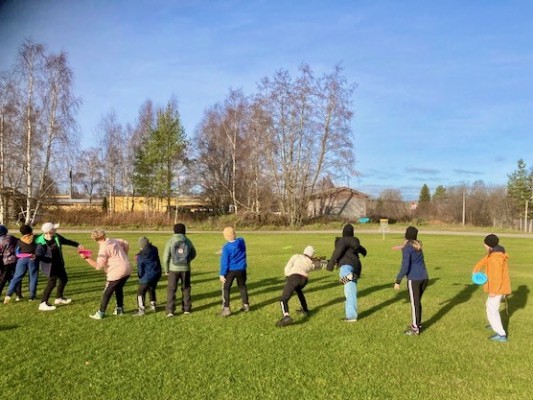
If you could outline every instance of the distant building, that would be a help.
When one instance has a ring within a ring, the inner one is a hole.
[[[112,197],[109,197],[108,205],[108,209],[117,212],[125,212],[129,211],[140,212],[146,211],[165,212],[174,213],[177,207],[180,211],[195,212],[201,212],[210,211],[211,209],[207,200],[203,198],[194,196],[186,196],[172,197],[169,204],[167,198],[158,198],[138,196],[116,196]]]
[[[367,203],[369,196],[354,189],[346,187],[339,187],[322,191],[314,194],[310,199],[308,205],[308,217],[331,216],[340,217],[352,220],[358,220],[359,218],[366,217],[367,207]]]

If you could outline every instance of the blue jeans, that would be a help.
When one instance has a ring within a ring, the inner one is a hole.
[[[358,316],[357,311],[357,283],[354,281],[350,281],[344,285],[344,294],[346,299],[345,304],[345,316],[347,320],[357,319]],[[349,265],[342,265],[340,268],[339,277],[342,278],[350,274],[354,271],[353,267]]]
[[[35,261],[30,258],[21,258],[17,260],[14,276],[10,283],[7,291],[7,295],[10,296],[14,293],[17,286],[22,280],[26,274],[29,268],[29,298],[35,298],[37,289],[38,277],[38,273],[39,269],[38,265]]]

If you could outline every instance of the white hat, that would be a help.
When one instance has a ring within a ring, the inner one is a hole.
[[[48,233],[54,229],[54,230],[58,228],[61,225],[57,224],[54,224],[50,222],[46,222],[48,223],[43,224],[41,228],[41,229],[43,233]]]
[[[313,257],[315,252],[315,249],[310,245],[308,245],[304,250],[303,254],[309,257]]]

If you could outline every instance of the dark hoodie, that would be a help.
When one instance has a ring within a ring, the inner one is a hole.
[[[343,229],[342,236],[335,239],[335,248],[326,268],[331,272],[337,263],[338,266],[347,265],[354,267],[354,273],[358,279],[361,275],[361,271],[362,267],[359,258],[359,253],[366,257],[367,251],[360,243],[359,239],[354,236],[354,227],[350,224],[346,224]]]

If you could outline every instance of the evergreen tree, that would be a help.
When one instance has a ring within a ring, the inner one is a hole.
[[[425,184],[424,184],[421,189],[419,197],[419,205],[422,205],[430,203],[431,199],[430,191],[428,186]]]
[[[515,205],[515,213],[520,215],[525,208],[526,202],[532,200],[532,184],[533,174],[527,168],[527,166],[523,159],[517,161],[517,170],[508,175],[507,191],[509,197]]]

